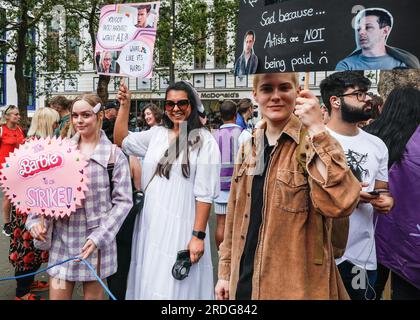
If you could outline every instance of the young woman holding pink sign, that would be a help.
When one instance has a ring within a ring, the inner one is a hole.
[[[95,269],[100,278],[104,279],[115,273],[117,269],[116,235],[132,206],[130,172],[127,159],[119,149],[114,147],[101,129],[104,114],[100,98],[95,94],[84,94],[74,100],[71,111],[71,127],[76,133],[72,139],[76,142],[83,157],[88,163],[86,170],[89,180],[87,184],[88,188],[83,203],[70,217],[47,221],[45,226],[40,223],[40,218],[31,216],[26,224],[35,238],[48,242],[46,238],[48,228],[52,227],[49,265],[77,256],[87,260]],[[51,278],[50,283],[50,300],[67,300],[71,299],[76,281],[83,282],[84,300],[100,300],[104,298],[103,290],[93,274],[84,263],[71,262],[53,268],[48,271]],[[107,165],[114,158],[114,168],[111,182],[108,176]]]

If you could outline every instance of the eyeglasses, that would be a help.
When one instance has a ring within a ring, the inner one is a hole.
[[[165,109],[166,111],[170,111],[174,109],[175,106],[179,106],[177,107],[182,111],[183,111],[187,110],[190,105],[190,104],[189,100],[185,99],[186,100],[180,100],[177,102],[172,101],[170,100],[166,100],[164,106],[165,104]]]
[[[337,97],[342,97],[354,95],[356,96],[358,101],[360,102],[364,102],[366,98],[366,96],[368,96],[372,98],[374,95],[374,93],[373,92],[359,91],[355,91],[347,94],[337,95]]]

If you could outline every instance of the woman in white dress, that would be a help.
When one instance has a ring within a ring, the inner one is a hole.
[[[185,82],[179,82],[167,88],[165,99],[164,125],[153,127],[147,131],[136,133],[128,133],[128,118],[130,106],[130,93],[125,85],[121,84],[118,96],[121,104],[114,132],[115,141],[127,154],[144,157],[142,185],[145,190],[145,200],[142,212],[136,219],[133,237],[132,255],[128,280],[126,299],[214,299],[213,282],[213,268],[211,259],[209,238],[204,235],[209,233],[207,224],[212,202],[219,192],[220,153],[216,142],[209,131],[200,123],[197,106],[200,102],[192,87]],[[176,260],[178,251],[189,249],[192,265],[188,277],[183,280],[176,280],[172,275],[172,268]]]

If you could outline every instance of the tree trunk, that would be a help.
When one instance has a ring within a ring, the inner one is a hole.
[[[393,89],[406,86],[412,86],[420,89],[420,69],[410,69],[408,70],[398,70],[380,71],[380,80],[378,84],[378,91],[382,98],[385,100]]]
[[[96,8],[98,4],[98,1],[94,1],[93,3],[92,1],[92,8],[90,12],[89,19],[89,34],[91,39],[93,50],[92,50],[94,62],[96,66],[96,54],[95,50],[96,42],[95,21],[96,17]],[[108,90],[108,86],[111,79],[111,76],[99,75],[99,78],[97,88],[97,92],[98,96],[101,98],[103,105],[108,99],[109,95]]]
[[[108,85],[110,81],[111,77],[110,76],[100,75],[99,74],[99,79],[97,89],[97,93],[98,95],[101,99],[103,103],[103,104],[107,101],[109,96],[108,89]]]
[[[27,84],[25,80],[24,71],[25,61],[27,53],[26,43],[26,39],[28,32],[28,21],[26,1],[22,1],[21,15],[20,17],[21,21],[19,25],[19,29],[17,31],[17,53],[15,65],[15,71],[14,75],[16,83],[17,91],[18,106],[21,117],[20,123],[23,129],[27,129],[28,123],[27,109],[29,97],[27,89]]]

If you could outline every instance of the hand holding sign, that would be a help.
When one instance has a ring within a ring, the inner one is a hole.
[[[117,94],[117,98],[120,103],[120,108],[125,108],[128,110],[130,109],[131,95],[130,91],[129,91],[127,86],[124,81],[124,79],[121,79],[120,84],[119,90]]]
[[[316,134],[325,130],[325,127],[322,120],[322,114],[318,99],[316,97],[311,91],[307,90],[302,90],[299,94],[298,98],[296,99],[295,114],[300,120],[308,129],[309,134],[312,136]]]
[[[84,193],[87,189],[87,178],[84,167],[88,164],[82,158],[80,153],[69,139],[54,138],[40,139],[36,138],[27,142],[14,151],[7,159],[1,170],[1,184],[4,192],[11,200],[13,204],[19,211],[57,218],[68,216],[76,210],[76,205],[80,205],[85,196]],[[42,229],[38,233],[42,235]]]

